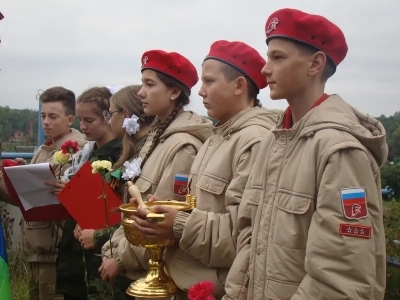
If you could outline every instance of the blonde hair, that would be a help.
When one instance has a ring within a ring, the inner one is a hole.
[[[132,85],[123,88],[116,93],[111,97],[111,100],[117,110],[122,110],[126,112],[129,116],[135,115],[139,118],[138,122],[140,126],[150,126],[155,119],[155,117],[147,116],[144,113],[142,105],[140,98],[138,94],[142,86],[140,85]],[[136,151],[134,136],[135,135],[131,136],[127,133],[125,133],[122,143],[123,149],[122,154],[118,160],[114,165],[114,169],[121,167],[124,163],[126,161],[133,157]]]

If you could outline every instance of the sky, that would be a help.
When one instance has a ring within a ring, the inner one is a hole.
[[[94,86],[139,84],[141,76],[140,70],[142,53],[153,48],[179,52],[191,60],[201,75],[201,64],[213,42],[220,39],[242,41],[256,48],[266,59],[266,50],[264,27],[268,16],[277,9],[289,7],[324,16],[339,26],[345,34],[349,49],[347,56],[325,87],[328,93],[336,93],[358,109],[373,116],[390,115],[400,110],[400,33],[400,0],[321,0],[280,0],[275,2],[262,0],[150,0],[113,0],[0,0],[0,11],[5,17],[0,23],[0,105],[15,108],[39,108],[36,96],[38,90],[60,85],[73,90],[78,95],[86,89]],[[285,100],[271,101],[268,87],[258,95],[264,107],[284,109],[287,105]],[[191,104],[187,108],[205,116],[206,111],[198,94],[199,82],[192,90]]]

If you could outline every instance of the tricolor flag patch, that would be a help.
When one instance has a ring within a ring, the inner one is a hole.
[[[188,191],[188,186],[189,176],[188,174],[184,174],[180,173],[182,174],[175,174],[173,190],[174,190],[174,194],[178,196],[186,196]]]
[[[358,220],[364,218],[366,218],[368,214],[365,189],[363,188],[350,188],[346,189],[342,189],[340,190],[342,202],[343,210],[344,214],[347,219],[354,219]]]

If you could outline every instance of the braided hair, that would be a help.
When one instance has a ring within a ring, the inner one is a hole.
[[[83,92],[78,98],[76,102],[77,104],[82,103],[88,103],[92,102],[95,103],[96,108],[95,109],[96,114],[98,114],[103,120],[103,111],[109,111],[110,103],[110,99],[112,95],[109,89],[105,87],[93,87]]]
[[[152,127],[152,131],[156,131],[149,149],[142,160],[141,167],[142,168],[158,144],[161,136],[169,126],[176,118],[181,109],[190,102],[189,98],[190,94],[190,90],[184,85],[178,81],[171,77],[167,75],[160,72],[155,71],[157,76],[167,87],[171,88],[173,87],[182,91],[179,96],[176,100],[174,108],[170,114],[164,122],[162,122],[159,120],[155,123],[154,123]]]

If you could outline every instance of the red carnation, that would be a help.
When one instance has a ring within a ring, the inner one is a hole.
[[[214,289],[214,285],[213,282],[209,281],[205,281],[198,283],[190,287],[188,294],[189,300],[213,300],[217,299],[213,296]]]
[[[70,154],[74,154],[79,151],[78,144],[76,141],[69,140],[65,142],[61,145],[61,147],[62,153],[65,154],[69,153]]]

